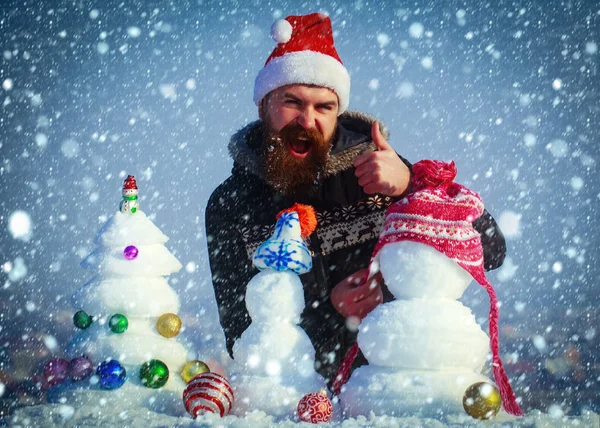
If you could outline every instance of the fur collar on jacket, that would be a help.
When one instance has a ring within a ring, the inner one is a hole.
[[[375,146],[371,139],[371,126],[374,121],[378,121],[383,136],[387,140],[389,135],[384,125],[374,117],[357,111],[347,111],[338,117],[339,124],[343,129],[344,138],[339,137],[343,133],[338,133],[333,145],[324,174],[327,178],[351,167],[356,156],[362,152],[375,150]],[[243,167],[255,175],[264,178],[260,166],[260,160],[254,148],[260,146],[261,130],[260,121],[255,121],[245,126],[233,135],[228,145],[229,152],[235,163]]]

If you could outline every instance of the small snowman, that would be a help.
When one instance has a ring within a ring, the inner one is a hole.
[[[120,211],[123,213],[127,212],[134,213],[139,209],[138,200],[138,188],[135,179],[133,175],[128,175],[124,182],[122,190],[122,195],[123,199],[120,204]]]
[[[305,305],[303,286],[298,275],[308,272],[312,267],[312,258],[303,238],[309,236],[316,226],[316,217],[313,208],[297,204],[291,208],[280,213],[273,236],[259,246],[253,257],[253,263],[261,271],[250,280],[247,286],[245,301],[252,323],[235,343],[233,349],[234,363],[230,372],[230,378],[236,399],[232,411],[234,415],[243,416],[255,410],[263,411],[270,415],[292,417],[299,401],[305,394],[326,388],[326,381],[314,370],[315,350],[308,336],[298,324]]]
[[[480,382],[491,384],[490,380],[481,374],[491,344],[492,369],[506,412],[516,415],[522,415],[499,357],[498,330],[498,303],[493,287],[485,276],[481,237],[471,224],[483,214],[484,206],[479,196],[462,185],[452,182],[457,173],[454,163],[424,160],[413,165],[413,193],[390,207],[369,267],[369,277],[380,271],[389,290],[397,300],[379,305],[361,322],[356,344],[350,351],[334,384],[335,391],[341,389],[340,399],[347,415],[352,416],[375,414],[382,415],[418,415],[438,418],[447,413],[462,413],[465,390]],[[458,301],[473,278],[489,293],[491,307],[489,317],[490,338],[482,331],[471,311]],[[370,365],[358,367],[344,386],[352,360],[358,351],[359,346]]]

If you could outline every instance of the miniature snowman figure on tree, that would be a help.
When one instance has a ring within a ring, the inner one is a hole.
[[[129,212],[136,213],[138,206],[138,190],[135,178],[129,174],[125,181],[123,186],[122,193],[123,198],[120,204],[120,212],[125,213]]]
[[[74,318],[74,323],[80,330],[68,345],[66,353],[70,358],[85,357],[97,366],[97,382],[66,384],[52,393],[55,399],[72,398],[79,404],[97,404],[99,395],[117,408],[146,407],[158,412],[179,415],[186,414],[180,399],[186,384],[180,375],[188,359],[188,350],[175,339],[183,326],[178,316],[179,298],[164,277],[180,270],[181,264],[164,245],[168,239],[140,209],[137,201],[138,189],[134,176],[130,175],[126,178],[122,191],[123,197],[120,208],[101,229],[95,241],[99,247],[82,262],[83,267],[93,270],[97,274],[73,296],[74,306],[79,309]]]
[[[347,415],[417,415],[436,417],[466,411],[469,415],[482,419],[494,416],[503,404],[506,411],[514,415],[522,415],[499,356],[498,325],[498,303],[494,289],[484,274],[481,237],[471,224],[483,214],[484,206],[479,196],[462,185],[453,182],[456,172],[454,163],[424,160],[413,165],[413,193],[390,207],[370,264],[368,281],[377,271],[381,272],[386,285],[397,300],[379,305],[361,321],[356,345],[350,350],[334,383],[335,392],[341,390],[340,399]],[[490,297],[489,338],[477,323],[470,309],[458,301],[473,278],[485,288]],[[360,347],[370,365],[358,367],[344,386],[353,359]],[[497,387],[482,372],[491,344],[492,368]]]
[[[315,350],[308,336],[298,324],[305,305],[303,286],[298,275],[309,271],[312,267],[312,258],[303,238],[309,236],[316,226],[316,216],[312,207],[298,204],[278,214],[278,219],[273,236],[258,247],[253,256],[253,263],[261,271],[251,279],[247,286],[245,301],[252,323],[235,343],[233,349],[234,362],[232,366],[230,379],[236,399],[231,413],[242,416],[257,409],[271,415],[292,417],[296,411],[299,400],[307,393],[326,390],[326,381],[314,370]]]

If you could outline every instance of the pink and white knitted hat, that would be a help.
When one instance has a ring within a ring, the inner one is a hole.
[[[350,77],[337,52],[334,43],[331,21],[329,17],[322,13],[313,13],[307,15],[289,16],[274,23],[271,28],[271,36],[278,44],[256,77],[253,98],[256,105],[270,92],[282,86],[293,84],[309,84],[329,88],[337,94],[339,102],[339,115],[348,108],[350,91]]]
[[[459,184],[453,182],[457,172],[454,162],[448,163],[424,159],[413,166],[413,192],[402,200],[390,206],[387,211],[384,226],[371,258],[376,259],[381,248],[388,243],[407,240],[427,244],[455,261],[479,283],[483,285],[486,280],[484,271],[483,250],[479,233],[473,228],[472,223],[483,214],[484,206],[478,194]]]
[[[459,184],[453,182],[457,172],[454,162],[448,163],[429,160],[423,160],[413,165],[413,193],[389,207],[384,225],[371,260],[370,270],[375,268],[378,253],[386,244],[403,241],[418,242],[432,247],[453,260],[487,290],[490,300],[489,325],[493,374],[499,388],[505,410],[509,413],[516,415],[523,414],[517,402],[502,364],[499,354],[498,327],[498,301],[493,287],[486,277],[484,267],[483,250],[480,235],[471,224],[484,213],[484,205],[478,194]]]

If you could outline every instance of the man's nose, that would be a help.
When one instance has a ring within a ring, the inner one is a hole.
[[[299,125],[303,127],[305,129],[311,129],[315,128],[315,117],[314,110],[311,108],[306,108],[302,110],[297,119]]]

